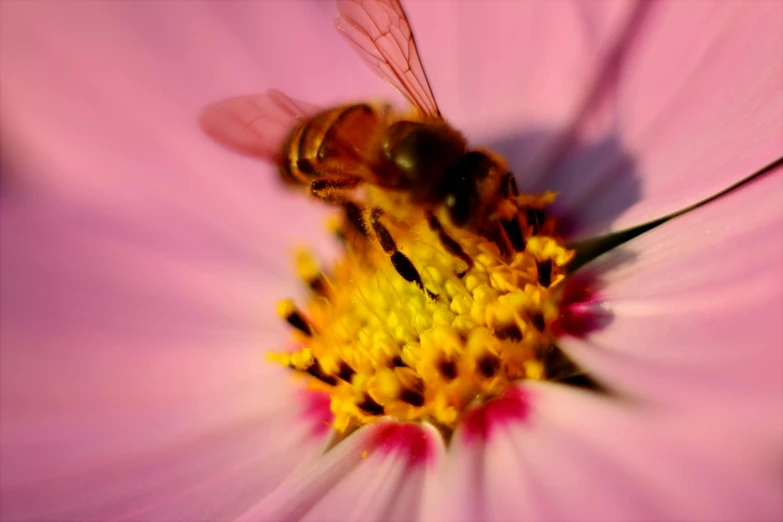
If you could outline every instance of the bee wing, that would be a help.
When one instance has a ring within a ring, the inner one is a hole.
[[[362,58],[387,82],[425,115],[430,116],[439,116],[440,114],[421,62],[410,26],[399,0],[337,0],[339,15],[336,20],[337,27],[355,47]]]
[[[218,101],[209,105],[202,110],[198,118],[200,128],[216,142],[233,151],[261,158],[271,162],[276,161],[279,157],[283,142],[287,136],[299,121],[318,113],[321,109],[314,105],[291,98],[279,91],[270,90],[265,93],[233,97]]]

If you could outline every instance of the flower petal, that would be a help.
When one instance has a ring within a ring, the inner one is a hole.
[[[602,313],[612,317],[604,329],[595,331],[584,340],[566,337],[559,343],[564,350],[608,386],[644,399],[704,409],[732,410],[737,416],[747,416],[757,422],[780,422],[779,411],[783,411],[783,351],[779,350],[783,340],[783,243],[779,240],[783,231],[783,166],[714,201],[672,220],[586,265],[579,272],[597,280],[597,296]]]
[[[362,521],[387,520],[411,520],[417,511],[422,488],[436,467],[445,449],[440,433],[429,425],[400,424],[389,420],[383,420],[362,428],[349,436],[321,457],[296,471],[260,504],[243,515],[240,520],[273,520]]]
[[[778,470],[783,456],[778,445],[761,448],[728,416],[681,416],[648,411],[584,391],[552,384],[543,383],[523,386],[520,396],[527,400],[530,413],[523,419],[511,419],[488,412],[484,420],[493,427],[484,438],[476,438],[463,428],[455,433],[446,463],[441,469],[439,489],[429,488],[424,499],[421,520],[551,520],[775,520],[783,513],[783,490]]]
[[[566,217],[571,234],[577,239],[622,230],[660,218],[705,200],[781,158],[783,139],[783,60],[778,59],[783,51],[783,4],[776,2],[671,1],[640,2],[643,13],[637,27],[603,68],[603,76],[587,94],[588,101],[566,143],[567,153],[561,148],[551,151],[557,168],[530,172],[530,188],[562,191],[555,207]]]
[[[140,518],[167,519],[167,513],[202,507],[221,517],[269,489],[307,453],[322,443],[324,434],[315,429],[324,417],[297,418],[305,414],[285,371],[263,360],[263,348],[279,347],[284,337],[282,324],[273,328],[274,312],[267,295],[284,293],[290,285],[242,262],[195,234],[195,242],[180,228],[184,236],[157,235],[135,226],[119,227],[123,233],[110,233],[115,225],[72,206],[26,192],[3,198],[0,214],[2,264],[0,303],[0,370],[2,422],[2,519],[72,518],[98,520],[136,513]],[[219,484],[236,484],[237,497],[225,495]],[[271,437],[275,430],[287,431],[285,440]],[[239,499],[243,487],[251,497]]]

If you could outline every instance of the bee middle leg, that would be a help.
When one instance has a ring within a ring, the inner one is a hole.
[[[505,173],[501,184],[500,191],[501,196],[505,198],[513,197],[518,195],[518,190],[516,180],[513,174],[510,171]]]
[[[499,247],[502,259],[510,259],[515,252],[521,252],[525,250],[526,246],[526,241],[522,226],[520,222],[519,214],[515,214],[506,219],[503,219],[498,217],[492,220],[487,229],[484,235]],[[499,191],[500,196],[504,198],[512,198],[518,195],[518,190],[515,177],[511,172],[506,172],[501,183]]]
[[[416,283],[416,285],[427,293],[430,298],[436,298],[437,295],[424,288],[424,286],[418,271],[408,257],[397,249],[396,243],[391,234],[383,223],[380,222],[380,218],[384,213],[378,208],[374,208],[369,213],[366,219],[384,252],[390,256],[390,259],[395,269],[406,281]]]
[[[467,269],[460,273],[459,277],[464,276],[474,265],[473,259],[464,251],[459,243],[447,233],[437,218],[431,213],[431,212],[427,212],[427,221],[430,228],[437,236],[443,247],[450,253],[467,264]]]

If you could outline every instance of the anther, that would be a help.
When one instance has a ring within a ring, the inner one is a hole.
[[[321,273],[317,276],[312,279],[307,283],[309,288],[317,295],[325,296],[327,293],[327,288],[325,283],[325,279]]]
[[[368,395],[365,394],[363,401],[357,404],[357,407],[368,414],[378,416],[383,415],[385,411],[383,406],[379,404]]]
[[[339,367],[338,377],[344,381],[350,384],[353,376],[356,373],[354,369],[349,366],[348,364],[341,360]]]
[[[552,279],[552,271],[553,267],[552,260],[548,259],[537,263],[538,275],[539,282],[542,286],[547,288],[550,286]]]
[[[305,281],[308,286],[315,294],[324,296],[328,294],[328,289],[325,278],[321,272],[317,262],[309,252],[305,251],[299,251],[296,256],[296,268],[299,276]]]
[[[543,332],[545,327],[545,320],[543,314],[539,311],[538,311],[530,315],[530,319],[532,323],[539,332]]]
[[[517,342],[522,340],[523,336],[522,332],[516,324],[511,324],[511,325],[495,330],[494,333],[495,337],[501,340],[517,341]]]
[[[500,367],[500,361],[498,357],[494,355],[490,354],[486,354],[477,361],[479,370],[484,377],[489,378],[495,375]]]
[[[442,376],[446,381],[451,381],[457,377],[457,368],[456,363],[452,360],[446,359],[442,359],[438,364],[438,370]]]
[[[404,388],[400,393],[399,399],[404,402],[414,406],[419,407],[423,405],[425,401],[423,394],[417,391],[410,389]]]
[[[329,385],[333,386],[337,384],[337,379],[333,376],[325,373],[316,358],[313,363],[306,371],[307,373],[316,378]]]
[[[394,367],[405,367],[407,366],[399,355],[395,355],[392,359],[391,362]]]
[[[313,332],[311,327],[297,309],[292,300],[283,300],[278,303],[277,311],[279,316],[286,320],[287,323],[291,326],[308,336],[312,336]]]

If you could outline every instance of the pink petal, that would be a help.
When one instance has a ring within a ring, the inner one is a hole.
[[[584,391],[548,384],[525,386],[531,409],[530,417],[510,423],[502,421],[486,440],[468,437],[463,429],[455,433],[446,463],[440,470],[440,488],[428,488],[420,520],[574,520],[777,520],[783,513],[783,486],[778,470],[783,456],[779,446],[758,447],[751,431],[727,418],[707,415],[687,417],[646,410]]]
[[[567,154],[557,157],[557,166],[553,171],[543,170],[530,186],[562,191],[556,207],[567,217],[574,237],[598,235],[635,226],[675,212],[706,199],[779,159],[783,142],[783,38],[783,5],[779,2],[735,2],[713,1],[687,2],[674,1],[640,2],[643,14],[613,63],[605,64],[603,79],[586,94],[590,99],[583,113],[579,113]],[[551,151],[561,155],[562,148]]]
[[[627,243],[584,267],[582,271],[599,279],[597,298],[603,313],[613,318],[606,327],[582,340],[564,337],[559,344],[577,361],[612,388],[652,401],[723,411],[760,423],[781,424],[779,412],[783,410],[783,322],[783,244],[780,240],[783,229],[783,166],[715,201],[675,219]]]
[[[77,231],[70,223],[82,216],[48,204],[43,210],[30,203],[5,199],[2,208],[2,290],[0,294],[2,415],[2,518],[37,520],[61,516],[93,520],[136,513],[164,520],[164,513],[209,507],[221,515],[242,509],[239,497],[227,496],[221,487],[250,488],[255,496],[271,488],[324,434],[312,432],[323,416],[296,427],[301,405],[283,371],[264,360],[263,348],[280,348],[284,328],[276,323],[267,294],[285,292],[288,285],[268,281],[268,276],[222,259],[223,252],[207,250],[198,264],[181,251],[151,250],[127,240],[107,238],[97,231]],[[278,441],[269,434],[285,430],[287,437]]]
[[[346,521],[411,520],[417,512],[422,489],[436,468],[445,450],[440,432],[428,425],[400,424],[388,419],[361,428],[322,456],[297,470],[260,504],[243,515],[239,520],[285,521],[289,520]]]
[[[2,519],[24,520],[63,518],[90,520],[121,518],[169,519],[174,514],[198,518],[212,511],[217,519],[245,509],[323,441],[323,412],[310,403],[308,414],[284,370],[264,361],[263,348],[279,347],[285,331],[268,324],[274,315],[265,293],[285,291],[283,287],[221,258],[221,251],[207,250],[199,265],[189,257],[146,248],[120,238],[110,239],[96,229],[74,227],[72,223],[99,224],[64,206],[5,198],[0,211],[2,234],[2,292],[0,296],[0,358],[2,458],[0,478]],[[273,435],[285,430],[285,439]]]

